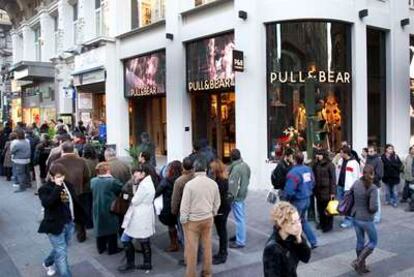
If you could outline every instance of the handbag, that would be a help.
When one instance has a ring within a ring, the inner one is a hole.
[[[353,191],[352,189],[346,192],[345,193],[343,200],[339,203],[338,208],[338,213],[341,215],[346,216],[350,216],[351,214],[354,203],[354,198]]]
[[[124,193],[121,193],[111,204],[111,206],[110,211],[115,214],[120,215],[125,215],[129,207],[130,202],[129,202],[128,198],[130,197],[126,197],[127,199],[124,198]]]
[[[275,189],[271,188],[273,189],[270,189],[267,195],[266,200],[267,202],[271,204],[275,204],[280,200],[279,195],[279,191]]]
[[[327,206],[325,210],[326,214],[330,216],[334,216],[339,215],[338,210],[339,201],[337,200],[330,200],[327,205]]]
[[[160,215],[163,208],[163,196],[161,195],[153,200],[155,201],[153,202],[156,215]]]

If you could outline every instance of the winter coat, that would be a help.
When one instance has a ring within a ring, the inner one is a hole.
[[[11,168],[12,166],[11,153],[10,144],[11,146],[11,141],[7,141],[4,148],[3,152],[4,158],[3,166],[6,167]]]
[[[34,165],[39,165],[46,166],[46,162],[50,154],[52,147],[50,142],[48,142],[44,141],[46,142],[41,142],[36,145],[35,150],[33,162]]]
[[[130,169],[128,165],[117,158],[112,158],[107,161],[109,163],[111,171],[111,175],[115,178],[119,180],[124,184],[128,182],[131,177]]]
[[[388,159],[384,153],[381,157],[384,167],[384,174],[382,180],[385,184],[391,185],[395,185],[400,183],[400,174],[403,170],[403,166],[401,161],[398,155],[393,155],[389,157]]]
[[[281,160],[273,171],[271,177],[271,182],[274,188],[277,189],[284,189],[286,181],[286,176],[288,172],[292,167],[292,165],[284,160]]]
[[[31,161],[33,164],[34,160],[36,146],[39,144],[40,141],[40,138],[36,135],[33,134],[29,135],[27,137],[28,141],[29,140],[31,152]]]
[[[95,235],[97,237],[110,235],[118,233],[118,224],[119,226],[118,216],[110,212],[111,205],[121,191],[122,185],[119,180],[116,179],[111,176],[99,176],[91,179],[91,187],[93,198],[93,219]]]
[[[296,165],[287,173],[287,179],[284,191],[284,198],[290,202],[300,201],[308,198],[312,195],[315,184],[315,178],[311,168],[307,166],[303,165]]]
[[[95,177],[96,177],[96,167],[99,162],[96,158],[95,160],[82,158],[85,162],[88,169],[89,179],[87,186],[88,187],[90,187],[91,183],[91,179]]]
[[[315,178],[315,183],[314,194],[318,200],[326,201],[330,200],[331,195],[336,195],[336,176],[335,167],[333,163],[326,159],[321,160],[323,161],[318,161],[314,164],[313,169],[314,174]]]
[[[239,202],[244,201],[247,196],[251,173],[250,167],[241,159],[234,161],[231,164],[228,169],[229,173],[229,194],[233,197],[234,201]]]
[[[64,179],[73,184],[75,191],[77,195],[90,192],[89,180],[90,178],[89,174],[89,170],[86,163],[83,159],[78,157],[77,154],[67,154],[59,158],[53,163],[58,163],[64,166],[67,172]]]
[[[127,235],[133,238],[140,238],[142,239],[151,237],[155,232],[155,215],[153,202],[155,194],[154,184],[153,184],[150,176],[146,176],[140,183],[137,188],[131,201],[131,203],[125,215],[122,227]]]
[[[304,237],[302,235],[302,242],[299,244],[296,243],[296,238],[289,236],[284,241],[280,236],[277,229],[274,228],[273,232],[266,244],[263,254],[263,268],[265,277],[296,277],[297,275],[296,271],[299,261],[306,263],[310,260],[311,255],[311,251]]]
[[[369,165],[373,166],[375,172],[374,183],[376,186],[380,187],[380,182],[383,177],[384,172],[383,163],[381,157],[378,155],[370,156],[369,154],[366,159],[366,161],[365,165]]]
[[[414,177],[412,167],[414,159],[414,158],[412,155],[408,155],[405,160],[404,167],[404,180],[410,183],[414,183]]]
[[[371,185],[367,190],[362,180],[358,180],[351,189],[353,191],[354,203],[352,209],[351,215],[357,220],[366,221],[374,221],[375,214],[378,210],[378,203],[377,199],[378,189],[375,185]]]
[[[356,160],[351,158],[347,163],[346,166],[345,173],[345,177],[344,190],[346,191],[350,190],[350,189],[355,182],[356,181],[360,178],[360,168],[359,164]],[[341,168],[343,163],[343,159],[341,157],[338,162],[338,164],[336,168],[336,178],[337,178],[336,182],[338,185],[338,183],[340,176]]]
[[[150,162],[153,167],[156,167],[156,160],[155,151],[155,147],[153,143],[149,142],[150,143],[142,143],[138,146],[139,148],[138,152],[139,154],[142,152],[146,152],[150,154]]]
[[[38,231],[40,233],[52,234],[57,235],[62,233],[65,224],[64,220],[64,216],[65,204],[61,200],[61,193],[65,186],[56,186],[53,182],[49,181],[39,189],[39,197],[42,205],[44,209],[44,217],[40,224]],[[74,213],[74,223],[84,224],[86,220],[86,214],[75,193],[73,186],[69,182],[65,181],[65,184],[68,189],[73,201]]]
[[[182,176],[181,176],[175,181],[173,191],[171,203],[171,213],[174,215],[178,215],[180,210],[180,207],[184,189],[186,183],[193,179],[195,175],[193,171],[185,171],[185,169]]]
[[[228,188],[229,190],[228,180],[226,179],[219,179],[217,178],[213,180],[215,180],[218,186],[220,195],[220,206],[217,213],[218,215],[227,214],[231,209],[231,198],[229,198]]]
[[[155,197],[156,198],[160,196],[161,194],[163,197],[163,207],[159,216],[159,220],[165,225],[169,226],[173,226],[176,224],[177,218],[172,214],[171,207],[172,196],[174,187],[175,179],[173,180],[168,179],[170,178],[165,178],[163,179],[162,179],[159,185],[156,190]]]
[[[21,164],[29,164],[30,162],[31,155],[30,144],[28,140],[26,139],[16,139],[11,142],[11,147],[10,145],[11,150],[12,160],[14,163]]]

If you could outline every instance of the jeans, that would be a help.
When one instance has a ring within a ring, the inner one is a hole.
[[[214,222],[218,236],[219,236],[219,255],[227,257],[228,253],[227,251],[228,243],[227,222],[228,217],[230,210],[228,210],[223,213],[218,215],[214,217]]]
[[[338,201],[340,202],[344,199],[345,191],[344,187],[337,186],[337,196],[336,196]],[[341,224],[342,225],[344,225],[344,227],[351,227],[352,225],[353,220],[352,217],[349,216],[345,216]]]
[[[185,246],[184,232],[183,227],[180,221],[180,217],[178,215],[177,217],[177,232],[179,243],[183,246]]]
[[[391,184],[385,184],[385,191],[386,189],[385,196],[386,202],[392,205],[396,205],[398,204],[397,189],[397,185]]]
[[[374,222],[370,221],[366,221],[358,220],[354,219],[354,226],[357,238],[356,249],[358,251],[360,251],[366,247],[373,249],[376,247],[378,241],[376,228]],[[365,240],[365,233],[367,234],[368,238],[368,242],[366,245]]]
[[[212,276],[212,244],[211,240],[212,234],[212,229],[213,219],[209,218],[204,220],[198,221],[189,221],[183,225],[185,234],[185,253],[184,253],[187,266],[186,271],[186,277],[197,277],[197,262],[198,256],[199,246],[200,240],[203,247],[203,266],[202,268],[203,272],[202,276]]]
[[[54,264],[57,270],[61,277],[71,277],[72,275],[70,271],[67,256],[69,243],[74,232],[74,225],[71,221],[70,223],[64,225],[64,228],[61,234],[57,235],[49,234],[48,235],[49,240],[53,248],[51,252],[44,262],[46,266],[51,266]]]
[[[378,188],[377,199],[378,206],[378,210],[375,215],[374,218],[374,223],[379,223],[381,220],[381,190],[382,189]]]
[[[299,213],[301,220],[303,232],[304,232],[307,238],[311,245],[312,246],[318,245],[317,244],[317,239],[315,235],[312,230],[311,226],[307,220],[307,211],[309,207],[310,203],[310,198],[305,198],[307,199],[298,200],[291,203],[295,206]]]
[[[14,168],[15,170],[14,174],[16,178],[16,183],[19,184],[21,189],[25,189],[29,187],[30,185],[30,178],[29,165],[27,164],[14,164]]]
[[[245,203],[243,202],[234,201],[232,204],[233,215],[234,215],[236,226],[236,242],[238,245],[245,246],[246,242],[246,233],[245,212]]]

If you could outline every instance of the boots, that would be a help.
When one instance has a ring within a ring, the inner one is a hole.
[[[366,265],[366,260],[369,255],[373,253],[373,249],[366,247],[363,250],[359,251],[357,251],[357,259],[352,262],[352,267],[353,265],[354,270],[360,274],[362,274],[370,272],[367,268]]]
[[[170,246],[164,251],[169,252],[175,252],[179,251],[179,247],[178,240],[177,230],[174,228],[172,231],[170,228],[169,232],[170,240]]]
[[[124,273],[132,271],[135,269],[135,251],[132,242],[124,242],[124,248],[126,260],[126,264],[117,268],[120,273]]]
[[[137,266],[137,269],[142,270],[148,271],[152,270],[152,265],[151,258],[152,258],[151,254],[151,250],[150,241],[148,240],[149,241],[141,242],[142,251],[143,255],[143,264]]]
[[[213,265],[216,265],[225,263],[227,259],[227,253],[225,253],[219,252],[219,253],[213,256],[213,262],[212,260]]]

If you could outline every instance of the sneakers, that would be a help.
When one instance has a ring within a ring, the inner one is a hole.
[[[353,225],[351,223],[343,222],[340,224],[340,227],[344,229],[349,228]]]
[[[229,245],[229,248],[236,249],[240,249],[246,247],[243,245],[241,245],[235,242],[231,242]]]
[[[44,262],[42,265],[45,270],[46,270],[47,276],[53,276],[57,273],[56,272],[53,265],[51,266],[46,266],[46,265]]]
[[[21,186],[18,184],[14,183],[12,186],[16,188],[19,188]]]

